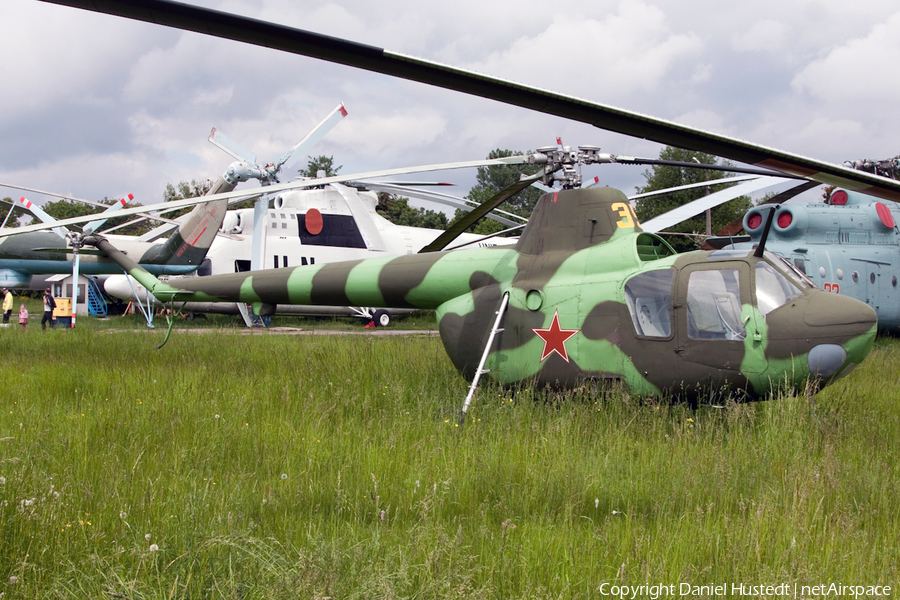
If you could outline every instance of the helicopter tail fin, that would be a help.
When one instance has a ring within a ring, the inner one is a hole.
[[[154,246],[142,256],[140,262],[144,264],[160,264],[172,266],[178,265],[198,267],[206,257],[208,251],[223,222],[228,206],[228,201],[223,199],[197,205],[182,223],[169,237],[165,243]],[[233,190],[235,185],[220,178],[212,187],[206,195],[228,192]]]
[[[539,200],[516,246],[518,251],[527,254],[537,254],[556,251],[578,251],[607,241],[618,234],[643,232],[628,198],[621,191],[611,188],[597,188],[569,190],[545,194]]]

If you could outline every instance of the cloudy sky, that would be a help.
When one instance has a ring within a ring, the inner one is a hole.
[[[312,153],[333,155],[344,173],[482,158],[493,148],[528,149],[554,143],[557,135],[570,145],[593,144],[615,154],[657,156],[659,145],[489,101],[293,55],[31,0],[4,0],[0,35],[0,180],[90,199],[133,193],[144,205],[161,200],[166,183],[219,176],[232,159],[206,141],[213,126],[256,152],[261,162],[281,155],[341,101],[350,114]],[[646,0],[571,2],[561,5],[531,0],[429,3],[417,1],[187,0],[195,4],[323,33],[547,88],[832,162],[856,158],[886,158],[900,153],[900,128],[894,107],[900,95],[900,10],[894,1],[872,0],[861,10],[842,0],[759,1],[730,3],[710,0]],[[609,166],[590,171],[629,194],[644,181],[639,167]],[[469,172],[434,175],[429,178],[456,182],[463,196],[475,177]],[[0,195],[17,197],[18,191],[0,189]]]

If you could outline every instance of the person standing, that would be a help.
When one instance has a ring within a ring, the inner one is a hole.
[[[41,322],[42,330],[46,330],[46,325],[48,321],[52,329],[54,326],[53,311],[56,307],[55,299],[53,297],[51,288],[46,288],[43,298],[43,316]]]
[[[19,317],[19,322],[23,331],[26,329],[28,320],[28,312],[26,307],[24,303],[20,304]]]
[[[13,306],[13,297],[11,293],[8,288],[3,288],[3,293],[4,297],[2,305],[3,317],[2,322],[4,325],[8,325],[12,310]]]

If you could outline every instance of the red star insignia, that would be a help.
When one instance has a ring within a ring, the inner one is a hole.
[[[569,363],[569,359],[564,342],[576,334],[581,330],[564,330],[560,328],[558,313],[557,308],[549,328],[545,329],[533,328],[534,333],[544,340],[544,346],[540,362],[542,362],[550,355],[555,352],[565,361]]]

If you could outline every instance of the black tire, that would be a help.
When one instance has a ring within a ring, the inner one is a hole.
[[[386,327],[390,325],[392,319],[391,315],[388,311],[383,309],[380,309],[374,312],[373,321],[377,327]]]

